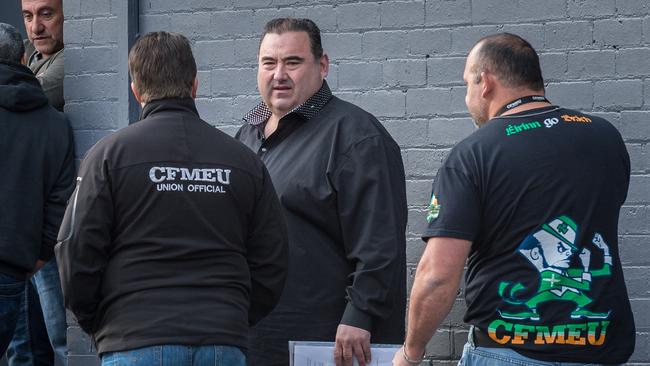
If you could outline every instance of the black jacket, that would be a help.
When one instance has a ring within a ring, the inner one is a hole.
[[[56,249],[66,307],[75,314],[82,329],[92,334],[100,353],[133,349],[157,344],[230,345],[246,349],[248,326],[262,319],[275,306],[284,284],[287,265],[287,234],[279,203],[267,171],[260,160],[243,145],[200,119],[190,98],[158,100],[147,104],[142,113],[142,120],[103,139],[90,150],[81,165],[76,189],[65,216]]]
[[[32,72],[22,65],[0,60],[0,171],[2,175],[0,182],[0,206],[2,210],[0,217],[0,272],[18,278],[24,278],[27,273],[32,271],[37,259],[48,261],[53,255],[53,249],[67,200],[74,188],[74,161],[72,132],[66,117],[48,105],[48,100]]]

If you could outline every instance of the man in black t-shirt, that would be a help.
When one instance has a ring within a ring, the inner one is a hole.
[[[546,362],[599,363],[625,363],[634,350],[635,328],[620,261],[617,236],[619,210],[626,198],[630,169],[629,157],[619,132],[605,119],[551,105],[545,97],[538,56],[529,43],[515,35],[504,33],[482,38],[469,53],[463,77],[467,85],[466,105],[479,129],[453,148],[437,175],[427,215],[428,226],[423,235],[428,244],[419,265],[411,294],[406,343],[394,358],[394,365],[419,365],[427,342],[449,311],[455,299],[466,259],[465,297],[468,309],[463,320],[472,326],[460,365],[479,365],[490,363],[526,365]]]

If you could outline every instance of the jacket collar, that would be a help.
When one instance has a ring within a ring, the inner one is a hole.
[[[189,112],[196,115],[197,118],[200,118],[193,98],[188,97],[186,98],[169,98],[154,100],[146,104],[143,108],[140,115],[140,121],[157,113],[171,111],[182,111]]]
[[[302,104],[296,107],[284,116],[295,113],[301,116],[306,120],[309,120],[319,113],[332,97],[331,91],[326,81],[323,81],[323,84],[319,90]],[[264,102],[260,102],[257,106],[247,113],[243,118],[244,121],[254,126],[258,126],[266,122],[270,117],[272,113]]]

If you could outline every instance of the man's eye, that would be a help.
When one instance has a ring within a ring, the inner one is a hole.
[[[23,16],[25,20],[30,21],[32,20],[32,15],[30,14],[24,14],[24,16]]]

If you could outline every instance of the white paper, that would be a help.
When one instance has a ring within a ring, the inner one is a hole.
[[[334,342],[305,342],[289,341],[290,361],[290,366],[336,366],[333,358]],[[383,344],[371,344],[371,361],[367,366],[391,366],[394,354],[399,349],[401,345]],[[359,366],[355,357],[354,362],[354,366]]]

